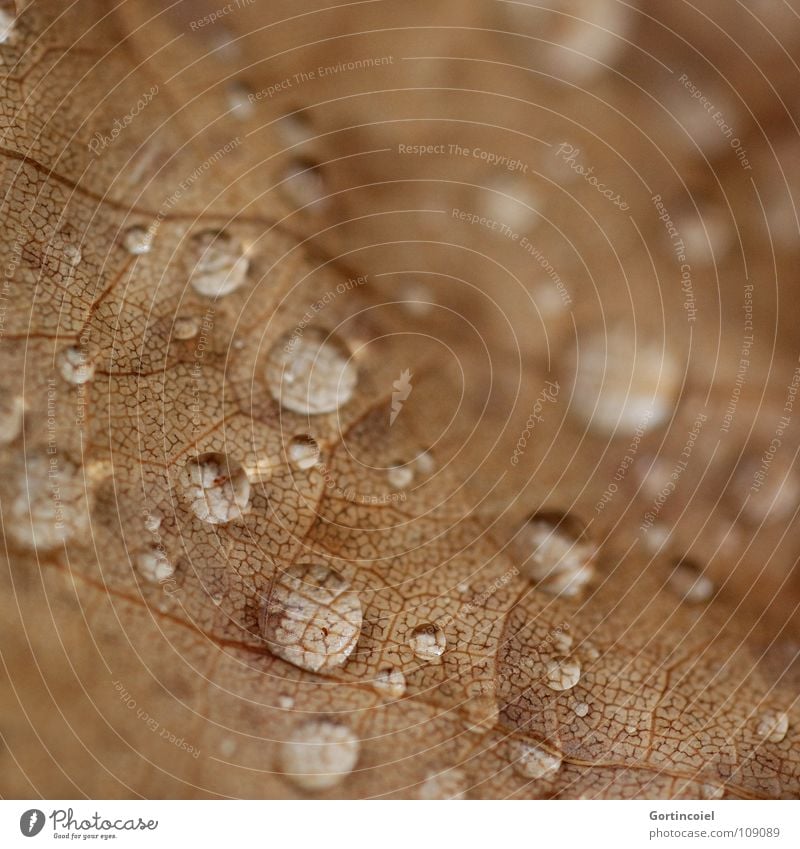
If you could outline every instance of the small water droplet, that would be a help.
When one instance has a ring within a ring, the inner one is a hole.
[[[190,279],[192,287],[201,295],[212,298],[220,297],[233,292],[244,283],[249,267],[249,261],[239,243],[235,238],[224,232],[205,231],[192,236],[189,245],[189,255],[191,264]]]
[[[235,752],[237,747],[235,739],[231,737],[227,737],[222,740],[219,745],[219,753],[224,757],[231,757]]]
[[[466,797],[467,778],[460,769],[454,768],[441,773],[429,776],[422,784],[419,791],[419,798],[425,800],[460,800]]]
[[[310,435],[304,434],[293,437],[289,445],[288,453],[290,461],[300,470],[306,470],[315,466],[319,460],[320,456],[320,449],[318,444]]]
[[[433,624],[423,624],[416,627],[411,633],[408,643],[417,658],[426,662],[430,662],[438,660],[444,652],[446,647],[446,637],[442,629]]]
[[[271,589],[262,606],[260,620],[262,634],[271,652],[299,668],[315,672],[342,666],[355,647],[361,631],[362,611],[358,596],[342,576],[322,564],[296,565],[278,574]]]
[[[426,475],[430,475],[435,471],[436,467],[435,459],[431,453],[423,450],[416,458],[416,465],[421,474]]]
[[[245,120],[253,116],[255,110],[254,103],[253,90],[241,80],[235,80],[228,83],[225,90],[228,103],[233,115],[240,120]]]
[[[148,511],[145,517],[145,528],[151,533],[155,533],[160,529],[163,518],[160,513],[153,511]]]
[[[290,147],[301,144],[309,140],[313,137],[313,130],[309,120],[305,112],[299,111],[283,116],[275,125],[275,130],[281,141],[285,146]]]
[[[376,675],[373,685],[381,694],[390,699],[399,699],[405,694],[407,685],[405,676],[400,669],[392,668],[386,668],[379,671]]]
[[[307,329],[301,334],[287,334],[271,349],[266,370],[267,383],[274,398],[286,409],[300,414],[311,415],[335,411],[349,401],[355,389],[357,381],[357,370],[345,345],[334,336],[328,336],[315,329]]]
[[[61,350],[58,356],[58,368],[63,378],[68,382],[74,385],[82,385],[92,380],[95,372],[95,364],[86,352],[80,348],[73,346]]]
[[[574,383],[570,411],[592,428],[608,435],[629,435],[637,431],[661,425],[669,419],[674,409],[682,375],[678,364],[666,351],[652,343],[636,339],[622,328],[610,328],[608,334],[594,333],[580,340],[574,363]]]
[[[787,714],[782,712],[767,712],[758,717],[756,729],[758,736],[770,742],[779,743],[783,741],[788,733],[789,725],[789,719]]]
[[[242,468],[228,459],[223,453],[208,453],[189,460],[182,471],[181,481],[194,513],[202,521],[212,524],[224,524],[242,517],[249,507],[250,485],[246,475]]]
[[[558,631],[553,634],[551,646],[553,651],[558,654],[568,654],[572,647],[573,643],[573,639],[571,635],[564,631]]]
[[[684,559],[676,564],[668,580],[670,589],[684,601],[694,604],[699,604],[709,601],[715,592],[714,584],[708,577],[704,576],[698,566],[692,560]]]
[[[512,761],[514,770],[522,777],[530,779],[541,779],[556,772],[560,769],[562,761],[558,755],[551,753],[529,742],[516,740],[511,743]]]
[[[6,445],[14,441],[21,432],[22,428],[24,409],[24,403],[21,397],[5,393],[0,396],[0,445]]]
[[[484,206],[488,218],[500,222],[518,233],[531,230],[539,223],[539,211],[542,206],[542,199],[530,187],[522,185],[519,180],[504,177],[493,182],[491,186],[486,190]]]
[[[175,569],[164,552],[157,548],[153,548],[139,553],[136,558],[136,565],[137,569],[144,579],[149,582],[156,583],[171,579],[175,573]]]
[[[299,159],[292,162],[286,170],[281,187],[284,196],[297,208],[313,207],[316,212],[322,207],[325,200],[325,191],[324,182],[320,170],[312,161],[305,159]]]
[[[147,229],[141,226],[135,225],[127,229],[124,234],[122,242],[123,246],[128,253],[138,256],[148,253],[152,247],[152,240],[153,234]]]
[[[581,718],[587,716],[589,712],[589,705],[584,702],[579,702],[575,704],[573,709],[576,716],[581,717]]]
[[[292,710],[295,704],[295,700],[291,696],[285,695],[281,695],[278,699],[278,706],[283,710]]]
[[[199,319],[194,316],[178,316],[174,319],[172,333],[173,339],[180,341],[186,341],[195,338],[199,333],[201,324]]]
[[[578,683],[581,673],[581,664],[576,658],[565,658],[564,659],[550,660],[546,665],[546,680],[547,686],[556,691],[564,691],[572,688]]]
[[[86,485],[81,469],[55,455],[48,457],[36,455],[25,459],[24,467],[15,482],[15,492],[9,508],[6,532],[20,545],[29,549],[50,550],[77,536],[84,536],[89,529],[89,512]]]
[[[322,719],[307,722],[297,728],[293,739],[282,743],[280,753],[281,768],[293,782],[303,789],[313,791],[322,790],[335,786],[351,773],[358,759],[360,745],[358,739],[348,727],[337,722]]]
[[[0,8],[0,44],[11,43],[13,42],[15,19],[11,14]]]
[[[578,595],[594,576],[594,562],[597,552],[596,546],[587,537],[580,522],[573,517],[555,513],[541,513],[533,515],[523,526],[512,543],[511,550],[520,563],[520,572],[526,578],[536,583],[538,588],[550,594],[571,597]]]
[[[388,481],[391,487],[396,490],[401,490],[407,488],[412,482],[414,476],[412,466],[398,463],[389,468],[387,472]]]
[[[63,248],[64,258],[68,265],[74,268],[78,266],[82,258],[82,250],[80,245],[75,243],[67,242]]]

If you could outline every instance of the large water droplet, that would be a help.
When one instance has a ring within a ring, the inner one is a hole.
[[[296,565],[277,576],[269,594],[263,601],[260,618],[261,630],[271,652],[302,669],[316,672],[342,666],[355,647],[362,627],[362,610],[358,596],[342,576],[322,564]]]
[[[400,669],[390,668],[386,668],[381,670],[377,673],[373,682],[373,686],[384,696],[391,699],[399,699],[405,694],[407,685],[405,676]]]
[[[326,789],[334,786],[351,773],[358,759],[360,745],[358,740],[349,728],[337,722],[322,719],[308,722],[298,727],[293,739],[282,743],[280,754],[281,767],[290,779],[301,788],[313,791]]]
[[[189,251],[190,260],[193,264],[190,273],[190,281],[195,291],[204,296],[214,298],[228,294],[239,288],[245,281],[249,265],[249,261],[238,241],[225,232],[205,231],[191,237]]]
[[[562,658],[548,661],[546,665],[546,680],[547,686],[556,691],[564,691],[572,688],[578,683],[581,673],[581,663],[575,658]]]
[[[126,230],[123,235],[122,242],[123,246],[128,253],[135,255],[142,255],[147,253],[151,250],[153,234],[147,229],[141,226],[135,225]]]
[[[246,475],[241,467],[231,462],[223,453],[208,453],[189,460],[182,471],[181,481],[194,513],[200,520],[213,524],[224,524],[242,517],[248,509],[250,493],[250,485]]]
[[[10,505],[6,530],[17,543],[26,548],[42,550],[52,549],[74,537],[85,535],[89,528],[89,514],[86,487],[81,469],[53,454],[49,457],[35,456],[27,459],[23,472],[16,481],[14,497]]]
[[[550,594],[571,597],[578,595],[594,576],[594,562],[597,552],[596,547],[585,533],[580,522],[573,517],[555,513],[539,513],[530,518],[522,527],[512,543],[511,550],[519,564],[521,575],[536,583],[538,588]]]
[[[320,456],[320,449],[318,444],[310,435],[299,435],[292,438],[287,452],[291,463],[301,470],[306,470],[314,467],[318,461]]]
[[[425,662],[430,662],[438,660],[444,652],[446,647],[446,637],[443,630],[435,625],[430,623],[417,626],[411,633],[408,643],[417,658]]]
[[[287,334],[271,350],[266,369],[267,383],[274,398],[286,409],[300,414],[313,415],[337,410],[351,398],[357,382],[357,370],[346,347],[334,336],[327,336],[319,330],[307,329],[301,334]]]
[[[777,743],[782,742],[785,738],[788,732],[789,724],[789,719],[787,714],[782,712],[767,712],[758,717],[756,728],[758,736],[770,742]]]
[[[709,601],[713,595],[715,590],[714,584],[708,577],[704,576],[698,566],[692,560],[684,559],[676,564],[668,580],[670,589],[683,600],[690,603],[700,604]]]
[[[611,328],[607,336],[599,332],[579,340],[578,362],[576,366],[571,411],[591,427],[607,434],[627,435],[663,424],[672,415],[681,381],[681,373],[677,364],[666,352],[655,345],[641,340],[636,341],[623,328]]]
[[[556,772],[561,767],[562,759],[557,755],[549,752],[529,742],[514,740],[511,744],[511,755],[514,770],[522,777],[530,779],[539,779]]]
[[[78,347],[73,346],[64,349],[58,354],[57,364],[62,377],[68,382],[74,385],[79,385],[87,383],[93,379],[95,371],[95,365],[88,353]]]

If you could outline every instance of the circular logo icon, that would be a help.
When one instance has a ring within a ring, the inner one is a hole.
[[[30,837],[37,835],[43,829],[45,822],[45,815],[40,809],[31,809],[24,812],[20,818],[20,829],[23,835]]]

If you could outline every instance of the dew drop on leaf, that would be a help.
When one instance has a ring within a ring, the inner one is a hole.
[[[308,721],[298,727],[292,739],[281,743],[280,758],[281,768],[294,783],[303,789],[313,791],[326,789],[335,786],[351,773],[357,762],[360,747],[358,739],[349,728],[342,724],[325,719]]]
[[[769,712],[761,715],[757,720],[756,731],[758,736],[770,742],[777,743],[782,742],[785,738],[788,732],[789,726],[789,719],[787,714],[782,712]]]
[[[422,784],[419,791],[419,798],[425,800],[460,800],[466,798],[467,778],[459,768],[453,768],[446,771],[429,776]]]
[[[373,686],[384,696],[391,699],[399,699],[405,694],[407,685],[405,676],[400,669],[386,668],[378,671],[373,682]]]
[[[306,329],[303,333],[287,334],[271,349],[266,368],[267,383],[274,398],[287,410],[306,415],[320,414],[337,410],[351,398],[357,384],[357,369],[343,343],[334,336],[328,336],[316,329]]]
[[[174,340],[185,341],[195,338],[199,333],[201,324],[199,319],[193,316],[178,316],[174,319],[172,335]]]
[[[243,516],[249,505],[250,485],[246,475],[242,468],[230,460],[226,455],[218,453],[207,453],[191,459],[186,464],[180,475],[185,494],[191,505],[193,511],[200,520],[212,524],[225,524]]]
[[[584,702],[579,702],[574,705],[573,709],[576,716],[581,717],[585,717],[589,712],[589,705]]]
[[[572,688],[578,683],[581,673],[581,664],[576,658],[565,658],[564,659],[552,660],[548,661],[546,665],[546,680],[547,686],[556,691],[564,691]]]
[[[411,466],[398,464],[389,468],[387,472],[387,476],[390,486],[397,490],[401,490],[406,488],[412,483],[414,475]]]
[[[249,261],[237,240],[225,232],[204,231],[193,236],[189,243],[190,283],[197,293],[210,298],[216,298],[234,292],[244,283],[249,266]]]
[[[709,601],[713,595],[715,590],[713,582],[707,577],[703,575],[701,571],[693,561],[685,559],[677,563],[669,577],[668,581],[670,589],[681,599],[692,604],[699,604]]]
[[[260,614],[260,624],[262,635],[272,653],[299,668],[315,672],[332,669],[343,665],[356,646],[362,628],[362,610],[358,596],[343,577],[323,564],[304,564],[295,566],[277,575],[269,593],[263,602]]]
[[[81,385],[89,382],[93,379],[95,371],[95,364],[85,351],[75,346],[64,348],[58,355],[57,362],[60,374],[68,382],[74,385]]]
[[[157,548],[153,548],[139,553],[136,558],[136,566],[139,573],[143,578],[149,582],[156,583],[167,580],[173,577],[175,571],[173,566],[164,552]]]
[[[514,770],[522,777],[530,779],[539,779],[556,772],[561,766],[561,758],[529,742],[514,740],[511,745],[511,755]]]
[[[293,437],[289,445],[288,454],[290,462],[300,470],[306,470],[314,467],[319,460],[320,454],[319,444],[309,435],[304,434]]]
[[[409,645],[417,658],[425,662],[436,661],[442,656],[446,647],[446,638],[442,629],[432,624],[422,624],[413,629],[409,638]]]
[[[123,236],[122,242],[123,246],[127,252],[133,255],[142,255],[148,253],[152,247],[152,233],[147,229],[138,225],[134,225],[126,230]]]
[[[535,582],[538,588],[552,595],[577,596],[594,576],[594,561],[597,553],[595,545],[583,534],[580,523],[571,517],[553,513],[543,513],[535,515],[524,524],[512,543],[511,550],[519,564],[521,574],[529,580]]]

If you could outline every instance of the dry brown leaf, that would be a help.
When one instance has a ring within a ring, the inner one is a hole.
[[[242,5],[219,17],[217,3],[29,3],[1,44],[3,310],[0,498],[7,564],[3,571],[0,790],[5,797],[606,797],[795,798],[800,787],[797,633],[795,434],[788,425],[766,495],[741,502],[780,419],[796,356],[775,286],[758,288],[757,342],[732,422],[722,431],[742,345],[743,264],[762,280],[781,279],[794,247],[766,251],[752,189],[775,187],[775,159],[759,121],[776,141],[786,123],[778,104],[788,73],[779,54],[755,35],[748,48],[774,89],[732,64],[725,78],[743,99],[736,112],[757,184],[730,149],[705,132],[712,168],[639,85],[665,57],[706,87],[713,81],[686,43],[664,44],[664,26],[692,31],[695,48],[713,43],[712,29],[650,6],[634,21],[637,45],[603,78],[555,85],[547,75],[554,58],[525,51],[533,24],[501,18],[496,4],[370,3],[320,9],[294,2]],[[691,255],[699,321],[688,324],[673,252],[650,197],[657,193],[692,234],[691,202],[728,203],[745,244],[717,266]],[[538,213],[507,199],[508,191],[547,215],[544,264],[513,239],[458,219],[455,209],[494,216],[520,235]],[[625,216],[587,181],[568,182],[556,150],[566,137],[630,205]],[[623,341],[601,394],[603,339],[632,338],[632,327],[656,352],[637,372]],[[531,164],[515,172],[472,155],[401,155],[397,144],[453,144]],[[652,528],[640,529],[689,444],[691,458]],[[706,14],[741,34],[750,24],[713,3]],[[654,420],[639,441],[631,435],[646,406]],[[624,404],[628,381],[651,405]],[[366,70],[338,64],[391,56]],[[546,264],[567,283],[568,304]]]

